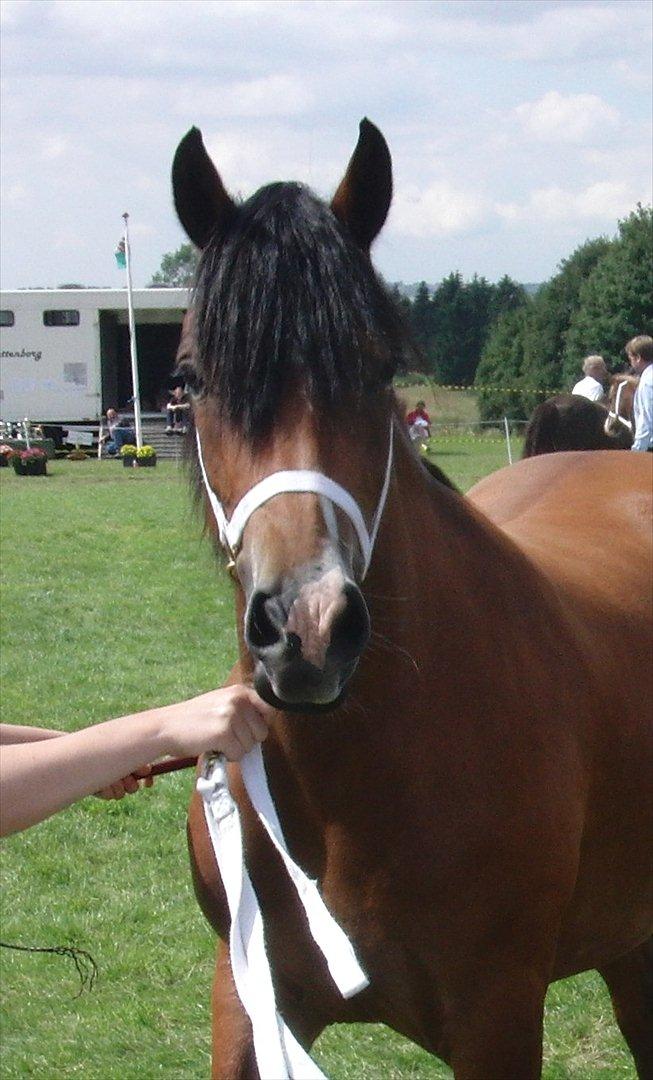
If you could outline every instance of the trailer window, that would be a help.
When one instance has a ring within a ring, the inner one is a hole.
[[[0,310],[0,327],[9,327],[13,326],[15,321],[14,316],[14,312],[11,310],[2,309],[4,310]]]
[[[64,382],[71,383],[80,386],[87,386],[87,364],[83,363],[64,363],[63,368],[63,376]]]
[[[57,309],[55,310],[47,310],[43,312],[43,321],[45,326],[53,327],[70,326],[75,326],[79,325],[80,319],[80,314],[78,310],[70,309]]]

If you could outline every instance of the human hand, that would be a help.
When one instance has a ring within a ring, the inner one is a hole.
[[[196,756],[208,752],[222,752],[230,761],[238,761],[257,744],[267,737],[269,724],[276,711],[261,699],[252,688],[238,683],[213,691],[162,710],[162,730],[167,752],[174,756]]]
[[[95,793],[96,797],[107,800],[116,799],[118,800],[123,798],[125,794],[132,794],[138,791],[142,787],[152,787],[154,778],[150,775],[151,771],[151,765],[147,764],[136,769],[131,773],[112,784],[100,790]]]

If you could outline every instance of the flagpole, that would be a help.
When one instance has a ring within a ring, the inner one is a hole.
[[[132,287],[130,247],[128,229],[129,214],[125,212],[122,216],[124,221],[124,234],[127,280],[129,328],[131,367],[135,426],[136,438],[136,445],[139,450],[142,446],[142,431],[139,382],[136,337]]]

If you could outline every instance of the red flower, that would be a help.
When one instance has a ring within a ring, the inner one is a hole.
[[[38,448],[32,448],[20,451],[19,455],[21,460],[25,461],[28,460],[34,460],[43,459],[47,457],[46,453],[42,450]]]

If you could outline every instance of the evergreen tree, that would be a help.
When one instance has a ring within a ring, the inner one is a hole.
[[[411,300],[402,292],[397,284],[393,284],[390,286],[386,286],[389,292],[391,297],[407,323],[410,323],[412,310]]]
[[[432,372],[433,362],[431,352],[431,344],[433,336],[433,307],[428,285],[423,280],[419,285],[413,302],[410,306],[408,322],[418,349],[418,358],[416,362],[418,369],[428,374]]]
[[[613,370],[621,370],[625,364],[624,345],[637,334],[653,334],[653,279],[651,257],[653,234],[653,215],[651,209],[640,206],[619,224],[619,233],[583,282],[579,291],[578,304],[572,315],[566,334],[562,369],[565,385],[572,385],[577,378],[582,360],[589,353],[600,353]]]
[[[506,312],[511,311],[529,302],[529,295],[522,285],[511,279],[508,275],[504,275],[499,281],[495,287],[489,311],[489,319],[493,322]]]
[[[532,301],[530,307],[530,314],[524,334],[523,380],[524,386],[551,393],[565,389],[566,385],[562,364],[565,337],[575,310],[578,306],[581,289],[598,262],[609,249],[611,242],[604,237],[585,242],[561,263],[557,274],[543,287]],[[541,394],[534,401],[543,399]]]
[[[191,243],[184,243],[177,250],[163,255],[160,268],[153,276],[149,287],[190,287],[194,283],[199,257],[199,252]]]
[[[432,333],[432,307],[430,293],[426,282],[422,281],[418,286],[411,308],[410,317],[411,328],[416,341],[423,350],[427,351]]]
[[[476,382],[481,420],[499,420],[505,416],[511,419],[524,419],[527,414],[527,408],[518,390],[524,359],[524,339],[529,310],[528,305],[523,305],[503,314],[492,327],[476,372]]]
[[[432,337],[430,343],[429,354],[432,358],[435,377],[442,385],[459,385],[458,376],[462,366],[462,351],[460,332],[464,316],[463,280],[460,272],[451,272],[439,285],[434,293],[432,301]]]
[[[460,338],[457,367],[454,373],[456,385],[472,385],[479,361],[488,336],[492,319],[491,312],[497,289],[484,278],[475,275],[463,288],[462,325],[456,328]]]

